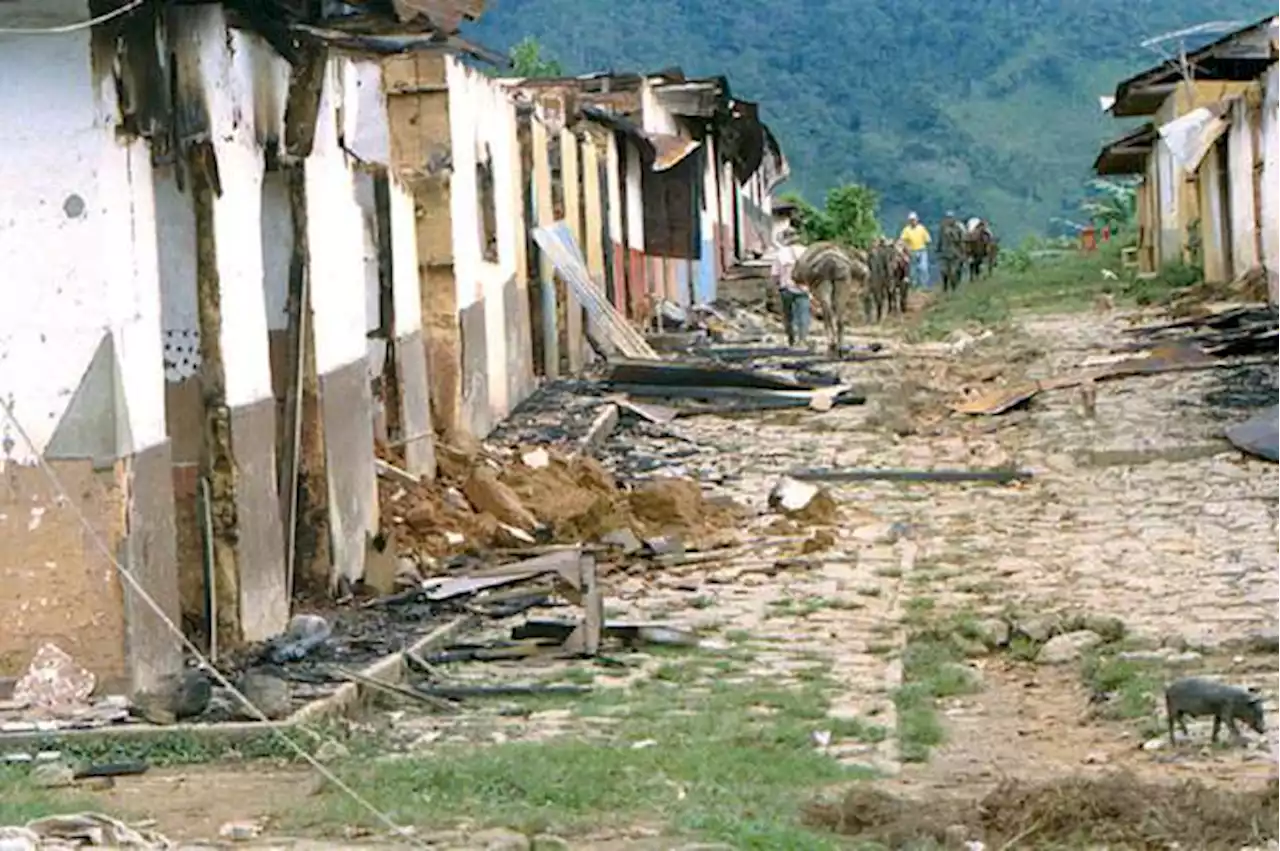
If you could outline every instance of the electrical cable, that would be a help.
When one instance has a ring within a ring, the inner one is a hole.
[[[270,723],[270,719],[220,672],[209,661],[164,611],[131,573],[122,566],[110,548],[63,485],[57,475],[13,412],[13,401],[0,403],[0,408],[48,479],[59,502],[69,507],[92,542],[107,560],[120,578],[178,639],[205,670],[260,722]],[[309,764],[328,781],[376,818],[398,836],[418,848],[429,848],[426,844],[353,789],[278,727],[273,726],[271,730],[293,753]]]

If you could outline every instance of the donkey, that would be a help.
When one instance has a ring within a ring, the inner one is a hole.
[[[840,354],[847,314],[851,305],[862,299],[869,289],[870,272],[864,255],[831,242],[818,242],[808,247],[800,257],[793,270],[793,280],[809,289],[817,298],[822,308],[822,317],[828,340],[828,351],[836,357]]]

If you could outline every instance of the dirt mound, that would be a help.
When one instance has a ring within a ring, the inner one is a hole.
[[[550,456],[546,466],[534,468],[518,462],[506,468],[500,478],[540,522],[550,527],[554,541],[570,543],[595,539],[629,522],[628,508],[622,492],[618,489],[609,473],[594,459]]]
[[[854,787],[840,802],[812,804],[805,815],[809,823],[867,841],[875,841],[897,848],[928,840],[949,847],[962,847],[965,841],[980,840],[990,847],[1048,848],[1089,846],[1119,849],[1165,849],[1175,847],[1231,851],[1277,838],[1277,782],[1273,778],[1266,787],[1227,791],[1192,781],[1175,784],[1146,783],[1125,772],[1098,777],[1072,777],[1032,785],[1009,779],[980,800],[915,801],[899,798],[870,786]]]
[[[624,526],[640,536],[676,534],[687,543],[700,544],[722,538],[740,512],[736,506],[706,499],[697,483],[688,479],[659,479],[643,482],[630,491],[620,488],[610,473],[594,459],[531,451],[517,452],[511,460],[493,467],[495,459],[474,451],[445,449],[439,455],[441,461],[438,481],[416,483],[380,480],[380,493],[385,515],[395,529],[403,550],[439,557],[477,549],[513,546],[509,525],[529,532],[528,516],[547,530],[550,540],[559,543],[592,542]],[[536,465],[522,459],[538,457]]]

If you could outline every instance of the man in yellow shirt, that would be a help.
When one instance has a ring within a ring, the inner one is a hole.
[[[922,288],[928,288],[930,282],[928,262],[928,247],[931,241],[929,231],[920,223],[916,213],[910,212],[907,224],[903,229],[900,235],[900,239],[906,246],[909,252],[912,284]]]

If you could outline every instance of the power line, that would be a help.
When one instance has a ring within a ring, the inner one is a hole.
[[[148,0],[131,0],[130,3],[94,18],[87,20],[59,26],[43,28],[12,28],[0,27],[0,35],[40,35],[63,34],[80,31],[111,20],[129,13],[145,4]]]
[[[70,494],[14,413],[12,401],[0,402],[0,408],[49,481],[58,499],[70,507],[82,528],[119,577],[178,639],[204,669],[260,722],[269,723],[269,718],[223,675],[200,651],[164,611],[133,574],[124,567]],[[427,848],[426,844],[358,793],[278,727],[270,726],[270,731],[295,754],[309,764],[326,779],[401,838],[418,848]]]

